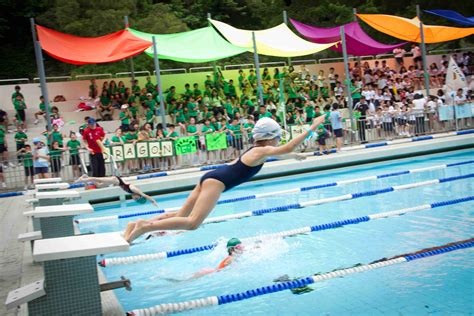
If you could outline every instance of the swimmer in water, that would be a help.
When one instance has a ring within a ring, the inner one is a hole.
[[[216,268],[207,268],[195,273],[190,277],[185,279],[163,278],[159,278],[166,281],[177,283],[182,282],[189,281],[195,279],[220,271],[227,267],[231,264],[243,253],[244,249],[241,241],[237,238],[232,238],[227,242],[226,249],[227,247],[228,256],[220,262]]]
[[[259,119],[252,131],[254,144],[237,159],[227,165],[204,174],[179,211],[167,213],[148,220],[141,219],[129,223],[124,233],[125,239],[130,243],[143,234],[154,231],[160,230],[194,230],[198,228],[214,208],[222,192],[224,192],[249,180],[259,172],[268,157],[282,157],[303,160],[305,156],[293,152],[307,137],[312,135],[325,120],[325,116],[316,117],[308,129],[284,145],[279,146],[282,131],[280,125],[275,121],[269,118]]]
[[[118,176],[106,177],[90,177],[84,173],[79,179],[74,182],[77,183],[85,183],[92,182],[95,184],[117,185],[126,192],[131,194],[133,199],[138,203],[143,204],[148,200],[154,205],[158,207],[158,203],[151,197],[144,193],[136,186],[132,184],[125,183],[122,178]]]

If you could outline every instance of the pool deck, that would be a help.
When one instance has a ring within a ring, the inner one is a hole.
[[[24,197],[18,196],[19,197],[6,198],[0,199],[0,301],[0,315],[4,316],[28,315],[26,305],[22,305],[19,309],[15,309],[7,311],[4,305],[8,292],[15,289],[43,278],[42,264],[33,263],[30,244],[29,242],[22,243],[17,241],[17,236],[22,233],[32,230],[27,217],[23,215],[23,212],[32,208],[26,202]],[[101,293],[104,315],[110,316],[121,315],[125,314],[112,291]],[[105,282],[105,278],[99,269],[99,276],[100,282]]]
[[[17,310],[6,311],[3,304],[9,291],[42,278],[42,265],[32,263],[30,244],[17,242],[17,235],[31,230],[30,224],[23,212],[32,208],[26,202],[25,196],[12,197],[0,199],[0,306],[0,315],[27,315],[27,309],[25,305]],[[303,161],[286,160],[269,163],[265,165],[257,179],[277,175],[300,172],[320,170],[341,167],[356,163],[367,163],[385,157],[406,157],[412,153],[419,154],[426,153],[433,149],[446,150],[470,147],[474,147],[474,135],[471,134],[431,140],[392,145],[390,146],[348,151],[321,157],[310,157]],[[193,172],[193,173],[142,180],[133,182],[145,191],[166,192],[172,190],[185,190],[195,185],[204,172]],[[115,186],[102,189],[85,191],[80,189],[82,201],[96,200],[101,196],[108,196],[124,198],[122,191]],[[102,292],[103,299],[104,315],[124,315],[112,292]]]

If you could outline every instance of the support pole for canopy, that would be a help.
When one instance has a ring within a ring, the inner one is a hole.
[[[130,61],[130,66],[131,76],[132,80],[135,80],[134,64],[133,57],[132,55],[129,59]],[[125,28],[129,28],[129,21],[128,16],[125,16],[124,19],[125,24]]]
[[[340,33],[342,45],[342,49],[344,61],[344,66],[346,81],[346,89],[348,105],[349,116],[351,128],[352,131],[355,131],[355,127],[353,113],[353,108],[351,92],[351,83],[349,71],[348,60],[346,42],[344,26],[340,26]]]
[[[252,36],[254,52],[254,61],[256,69],[257,81],[257,97],[260,105],[264,105],[263,98],[263,92],[261,79],[259,59],[257,51],[257,47],[256,43],[255,32],[252,32]]]
[[[421,17],[420,6],[416,5],[417,16],[419,20],[420,33],[421,41],[422,61],[423,70],[424,84],[426,92],[426,97],[430,96],[429,95],[429,88],[430,90],[429,81],[429,77],[427,69],[426,54],[426,48],[424,35],[424,31],[423,24],[420,17]]]
[[[287,12],[285,9],[283,12],[283,20],[286,26],[287,25],[288,27],[288,19]],[[291,66],[292,64],[291,57],[288,57],[288,66]]]
[[[44,99],[45,110],[46,114],[47,127],[47,131],[50,132],[52,131],[51,126],[49,97],[48,92],[46,81],[46,77],[45,73],[43,57],[41,45],[37,38],[34,18],[31,18],[30,20],[34,45],[35,54],[36,60],[37,65],[38,75],[40,79],[40,85],[41,93]],[[48,136],[51,137],[51,141],[53,136]]]
[[[160,102],[160,108],[162,123],[163,130],[166,129],[166,115],[165,111],[163,93],[160,70],[158,55],[155,36],[152,36],[153,49],[154,57],[154,62],[157,81],[158,90]]]
[[[216,61],[213,61],[213,75],[214,83],[217,87],[217,81],[218,77],[217,74],[217,70]],[[208,26],[212,27],[210,20],[211,18],[211,13],[207,13],[208,22]]]
[[[357,9],[355,8],[353,8],[353,18],[354,22],[358,22],[357,17]],[[362,69],[361,61],[361,57],[359,56],[357,56],[357,61],[359,65],[360,69]],[[361,76],[363,75],[361,72]]]

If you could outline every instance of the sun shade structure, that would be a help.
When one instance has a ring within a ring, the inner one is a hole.
[[[405,42],[393,45],[385,45],[374,40],[365,33],[357,22],[352,22],[344,25],[344,30],[346,35],[347,53],[354,56],[375,55],[390,52],[394,49],[404,45],[408,42]],[[330,28],[325,28],[308,25],[292,19],[289,19],[298,32],[307,39],[313,42],[322,44],[335,42],[341,40],[340,30],[341,26]],[[338,52],[342,52],[342,45],[338,45],[330,48],[330,49]]]
[[[255,33],[257,50],[257,54],[280,57],[293,57],[313,54],[324,50],[336,44],[337,41],[325,44],[314,44],[299,37],[288,28],[284,23],[269,29],[254,31],[238,29],[228,24],[218,21],[209,19],[213,26],[232,44],[239,47],[244,48],[248,51],[253,51],[252,31]]]
[[[134,36],[127,30],[123,30],[103,36],[97,37],[80,37],[59,32],[42,26],[36,25],[38,37],[41,44],[41,48],[54,58],[67,63],[79,65],[88,64],[105,63],[118,61],[141,53],[151,46],[151,42],[139,38]]]
[[[158,55],[160,59],[166,59],[181,62],[199,63],[213,61],[241,54],[247,51],[247,50],[233,45],[220,36],[212,26],[202,28],[185,32],[170,34],[152,34],[139,31],[129,28],[128,30],[135,36],[146,41],[152,41],[152,36],[156,37]],[[145,51],[149,56],[153,56],[153,48],[151,47]]]
[[[419,24],[420,22],[418,18],[409,19],[392,15],[374,14],[357,14],[357,16],[372,27],[381,32],[403,40],[420,43],[421,40]],[[440,26],[430,25],[424,25],[423,27],[425,39],[425,43],[436,43],[449,41],[469,36],[474,34],[474,28],[460,28]]]
[[[436,15],[452,21],[465,26],[474,26],[474,16],[472,17],[466,17],[459,13],[455,11],[451,10],[423,10],[426,12],[430,14]]]

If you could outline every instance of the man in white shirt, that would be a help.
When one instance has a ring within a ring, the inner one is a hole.
[[[410,52],[413,54],[413,62],[418,65],[419,69],[423,68],[422,67],[422,57],[421,50],[416,44],[412,44],[412,48]]]
[[[400,69],[403,65],[403,60],[404,54],[407,52],[402,48],[395,48],[393,51],[394,56],[398,66]]]

